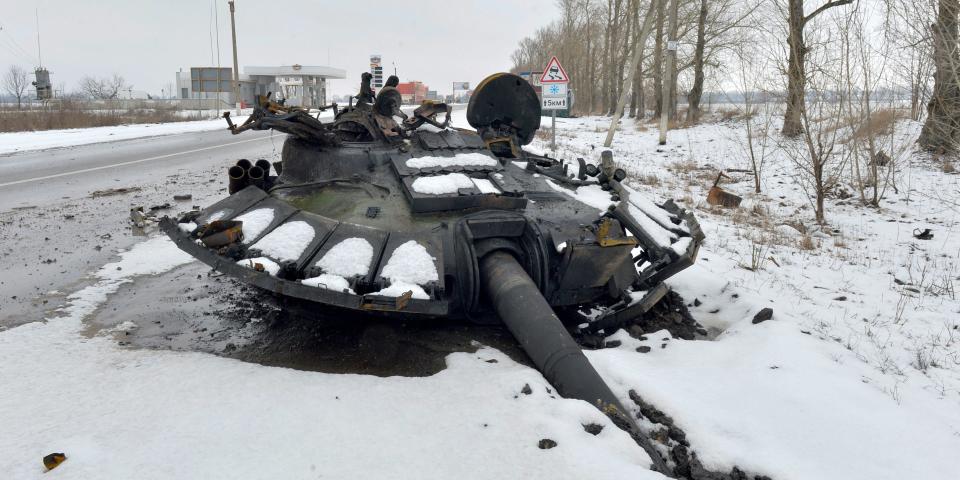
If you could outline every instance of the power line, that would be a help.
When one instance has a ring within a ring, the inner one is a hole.
[[[0,38],[0,46],[3,46],[5,50],[11,54],[17,61],[22,61],[26,60],[29,64],[35,64],[37,63],[35,58],[26,56],[21,52],[15,49],[13,45],[9,43],[5,43],[3,38]]]
[[[0,30],[5,36],[6,43],[1,43],[13,56],[32,64],[38,64],[37,58],[35,57],[28,51],[19,45],[9,31],[0,26]],[[1,36],[0,40],[5,40]]]

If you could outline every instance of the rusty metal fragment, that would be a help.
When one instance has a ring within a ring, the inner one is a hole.
[[[199,233],[199,238],[204,245],[210,248],[220,248],[237,242],[243,239],[242,228],[243,222],[233,220],[227,221],[217,220],[209,223],[203,226]]]
[[[739,207],[742,201],[742,197],[728,192],[719,187],[720,178],[731,178],[721,171],[718,175],[713,185],[708,192],[707,198],[707,202],[712,205],[733,208]]]

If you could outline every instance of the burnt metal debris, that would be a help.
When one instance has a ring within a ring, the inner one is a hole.
[[[230,132],[271,129],[287,133],[280,162],[240,160],[227,168],[230,195],[206,208],[160,222],[161,227],[181,249],[222,272],[299,305],[362,312],[403,319],[441,318],[505,324],[532,360],[562,396],[588,400],[629,433],[651,456],[655,470],[667,472],[666,463],[585,357],[573,336],[604,334],[639,320],[669,291],[662,282],[694,262],[704,236],[694,216],[670,201],[658,205],[629,186],[629,176],[606,150],[599,159],[563,161],[524,150],[540,127],[540,104],[533,87],[516,75],[499,73],[478,84],[465,113],[473,130],[450,127],[451,105],[426,101],[407,118],[401,114],[399,93],[387,87],[374,96],[365,73],[359,94],[343,109],[333,104],[334,119],[325,123],[303,109],[271,102],[269,94],[257,99],[253,114],[239,126],[225,114]]]
[[[707,201],[710,205],[732,208],[739,207],[742,201],[742,197],[723,190],[719,185],[723,177],[724,178],[731,178],[722,171],[718,173],[718,175],[711,188],[708,190]]]

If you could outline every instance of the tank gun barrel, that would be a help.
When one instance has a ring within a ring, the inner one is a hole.
[[[501,249],[488,254],[480,260],[481,280],[495,311],[537,367],[562,396],[587,401],[609,416],[620,428],[624,428],[653,460],[653,469],[667,475],[670,471],[662,458],[591,364],[523,268],[511,254]]]

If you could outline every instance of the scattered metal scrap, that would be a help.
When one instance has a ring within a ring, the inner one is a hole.
[[[707,198],[707,202],[712,205],[718,205],[724,207],[732,208],[739,207],[743,197],[727,192],[718,186],[722,178],[731,178],[722,171],[720,171],[713,185],[708,192]]]
[[[97,190],[90,193],[89,198],[97,198],[118,195],[137,192],[141,191],[141,187],[120,187],[122,188],[117,188],[101,190]]]
[[[330,126],[311,116],[308,111],[299,107],[286,106],[269,99],[273,93],[269,93],[265,96],[257,96],[253,113],[239,126],[232,123],[229,110],[222,115],[227,121],[229,130],[235,135],[247,130],[276,130],[315,143],[323,145],[340,145],[340,140],[332,131]]]
[[[921,231],[918,227],[913,230],[913,237],[920,240],[928,240],[933,239],[934,235],[931,230],[932,229],[926,228]]]
[[[43,463],[45,467],[48,471],[54,469],[67,459],[66,454],[58,452],[49,454],[43,457]]]

